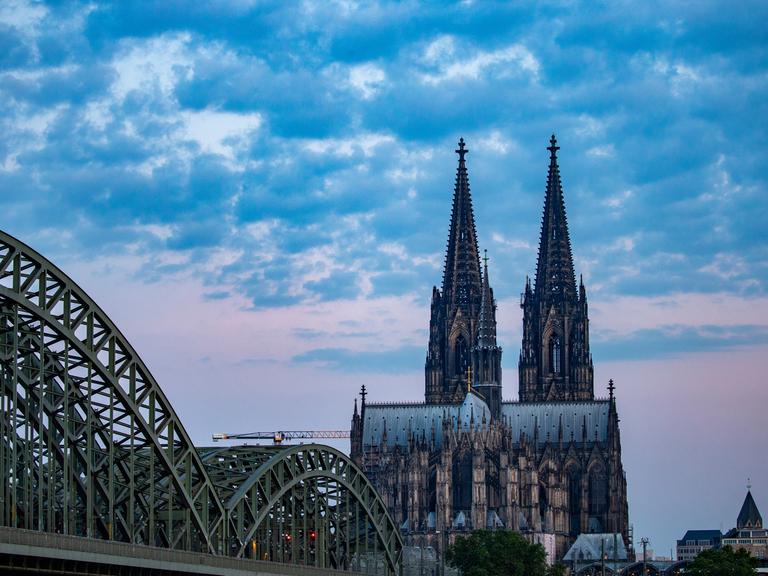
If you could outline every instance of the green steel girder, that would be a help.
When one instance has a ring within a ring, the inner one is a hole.
[[[31,430],[45,440],[46,452],[48,456],[43,475],[49,483],[48,490],[53,493],[53,486],[50,482],[56,478],[56,464],[61,468],[64,464],[64,456],[60,439],[67,434],[70,446],[77,446],[75,431],[69,426],[65,427],[62,418],[47,418],[48,425],[44,423],[43,415],[49,415],[56,411],[53,405],[46,406],[42,413],[37,409],[28,409],[25,400],[17,400],[17,407],[26,420],[31,420],[33,424]],[[86,502],[89,497],[99,497],[104,500],[109,499],[109,493],[99,474],[88,473],[86,479],[75,477],[77,494],[82,502]],[[35,386],[31,371],[20,369],[15,371],[17,379],[22,380],[31,400],[38,406],[51,403],[53,389],[57,384],[54,379],[48,379],[49,393],[47,399],[43,386]],[[55,362],[50,355],[45,355],[47,365],[41,366],[36,357],[31,357],[34,369],[49,374],[63,374],[63,367]],[[87,454],[80,450],[75,450],[74,454],[79,469],[88,472]],[[3,371],[2,384],[7,395],[11,395],[13,382],[7,371]],[[87,410],[87,399],[81,396],[77,387],[70,387],[78,405]],[[105,537],[109,537],[109,527],[103,518],[98,516],[96,524]],[[96,428],[94,434],[98,436],[99,444],[104,447],[110,443],[103,430]],[[114,464],[116,470],[126,478],[128,477],[124,461],[119,459]],[[105,464],[107,453],[102,449],[101,459],[92,461],[92,467],[98,469]],[[0,360],[7,365],[15,360],[0,354]],[[56,388],[55,394],[63,398],[64,392],[62,388]],[[19,338],[19,348],[25,348],[24,338]],[[35,342],[26,342],[27,350],[31,350]],[[30,341],[30,330],[22,330]],[[42,499],[38,506],[45,507]],[[7,334],[1,327],[0,333]],[[31,438],[31,444],[34,445],[35,439]],[[55,461],[51,461],[51,456],[55,456]],[[91,533],[91,525],[86,532]],[[82,426],[87,422],[78,422]],[[38,469],[36,461],[34,468]],[[8,417],[4,412],[3,417]],[[88,484],[88,478],[92,483]]]
[[[235,489],[228,490],[226,504],[229,538],[239,545],[238,555],[243,555],[249,543],[274,509],[295,487],[320,486],[339,491],[333,498],[340,501],[333,509],[329,508],[327,516],[337,530],[352,524],[352,506],[358,507],[362,515],[366,551],[371,551],[368,531],[370,526],[374,552],[379,551],[383,554],[390,570],[396,573],[402,547],[401,537],[382,500],[362,471],[342,453],[327,446],[311,444],[279,448],[251,447],[253,454],[250,460],[257,468],[243,481],[239,477]],[[360,553],[359,522],[354,525],[355,535],[347,530],[346,539],[354,542]],[[242,462],[249,447],[236,447],[233,453],[238,462]],[[225,458],[225,451],[217,451],[216,457]],[[296,532],[295,521],[291,527]]]
[[[111,455],[106,480],[111,493],[108,514],[113,516],[117,494],[126,492],[114,483],[115,456],[128,457],[130,467],[147,465],[149,470],[148,495],[130,489],[134,476],[127,477],[132,509],[124,512],[141,524],[142,542],[152,544],[159,540],[171,547],[202,549],[217,554],[223,525],[223,507],[192,443],[164,394],[132,347],[105,314],[74,282],[38,253],[0,231],[0,300],[2,304],[3,326],[14,326],[9,353],[15,358],[36,353],[35,349],[19,350],[19,317],[40,336],[36,351],[43,351],[39,363],[44,366],[47,354],[55,355],[64,368],[65,376],[61,379],[63,412],[45,414],[44,419],[65,418],[67,427],[73,425],[76,412],[81,420],[97,418],[91,425],[108,431],[108,446],[100,446]],[[3,369],[14,382],[14,393],[4,396],[7,411],[17,412],[16,397],[30,397],[29,383],[18,377],[18,365],[3,363]],[[61,439],[65,454],[85,450],[85,462],[91,461],[95,449],[92,435],[82,434],[80,442],[71,447],[66,435]],[[93,415],[77,408],[77,396],[87,398]],[[68,487],[73,481],[69,470],[63,470]],[[152,447],[146,455],[137,456],[137,449]],[[66,525],[64,532],[77,533],[77,527]],[[18,479],[8,477],[5,484],[16,485]],[[143,498],[146,502],[146,510],[138,509]],[[178,519],[178,509],[184,510],[184,518]],[[71,387],[78,388],[79,395],[71,394]],[[30,425],[19,424],[28,434]],[[16,433],[10,426],[5,431]]]
[[[369,480],[343,453],[326,446],[195,448],[165,395],[133,348],[104,313],[72,280],[37,252],[0,231],[0,491],[0,525],[236,556],[256,555],[278,561],[348,569],[363,555],[384,558],[388,573],[398,572],[402,545],[399,532]]]

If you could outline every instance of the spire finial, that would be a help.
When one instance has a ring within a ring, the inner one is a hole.
[[[466,149],[465,144],[463,137],[461,137],[459,141],[459,148],[454,151],[458,154],[459,154],[459,161],[463,163],[464,161],[464,156],[468,153],[468,149]]]
[[[609,395],[609,399],[613,400],[614,396],[614,391],[615,387],[614,382],[611,378],[609,381],[608,387]]]
[[[487,269],[487,263],[489,259],[487,256],[487,249],[484,249],[484,255],[483,260],[485,268]]]
[[[365,406],[367,393],[364,383],[361,387],[361,403],[363,407]]]
[[[747,487],[748,491],[751,491],[751,486],[752,488],[751,482],[751,478],[748,477],[747,482]]]
[[[554,133],[553,133],[550,140],[550,146],[546,148],[549,150],[551,155],[551,159],[555,159],[556,157],[556,153],[560,148],[561,147],[557,146],[557,141]]]

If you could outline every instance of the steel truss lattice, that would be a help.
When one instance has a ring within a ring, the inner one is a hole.
[[[164,547],[305,564],[350,569],[364,556],[383,557],[388,571],[397,572],[402,545],[399,533],[371,484],[345,455],[329,447],[316,445],[196,449],[164,393],[130,344],[106,315],[72,280],[37,252],[0,231],[0,475],[0,525]]]

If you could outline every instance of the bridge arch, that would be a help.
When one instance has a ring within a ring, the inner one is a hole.
[[[106,314],[73,280],[33,249],[0,230],[0,525],[5,526],[218,554],[242,556],[254,555],[256,538],[266,534],[271,537],[291,519],[293,534],[312,541],[304,554],[314,549],[314,564],[349,569],[366,557],[382,557],[389,572],[397,572],[402,541],[380,498],[362,472],[340,451],[317,445],[276,448],[252,446],[220,449],[196,449],[169,401],[135,350]],[[294,561],[274,546],[266,548],[271,560]],[[296,501],[305,506],[299,517],[295,514]],[[295,519],[302,518],[301,533]],[[315,527],[307,532],[307,521]]]
[[[243,446],[209,451],[203,457],[225,503],[228,533],[233,552],[240,556],[258,555],[259,558],[343,569],[361,569],[361,564],[383,560],[388,571],[395,573],[399,564],[402,544],[398,529],[372,485],[361,470],[342,452],[327,446],[309,444],[286,447]],[[232,467],[239,471],[235,474],[226,471]]]
[[[0,445],[5,503],[2,520],[4,525],[218,553],[224,511],[200,459],[173,408],[144,363],[112,321],[76,283],[43,256],[11,236],[0,232],[0,355],[2,370],[2,421],[0,425],[4,442]]]

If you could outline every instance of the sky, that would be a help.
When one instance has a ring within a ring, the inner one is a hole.
[[[499,340],[504,349],[504,398],[515,399],[521,330],[519,299],[527,275],[534,275],[551,133],[556,133],[575,264],[588,289],[596,392],[603,397],[609,377],[616,382],[630,511],[636,541],[646,535],[657,554],[666,554],[687,529],[732,528],[750,480],[757,505],[768,515],[768,164],[768,2],[454,2],[447,3],[323,1],[319,2],[39,2],[4,0],[0,5],[0,228],[44,254],[86,290],[125,334],[164,389],[196,444],[208,444],[214,431],[348,429],[354,398],[363,383],[375,401],[422,400],[431,288],[441,283],[459,138],[464,136],[480,249],[488,249],[490,277],[498,303]]]

